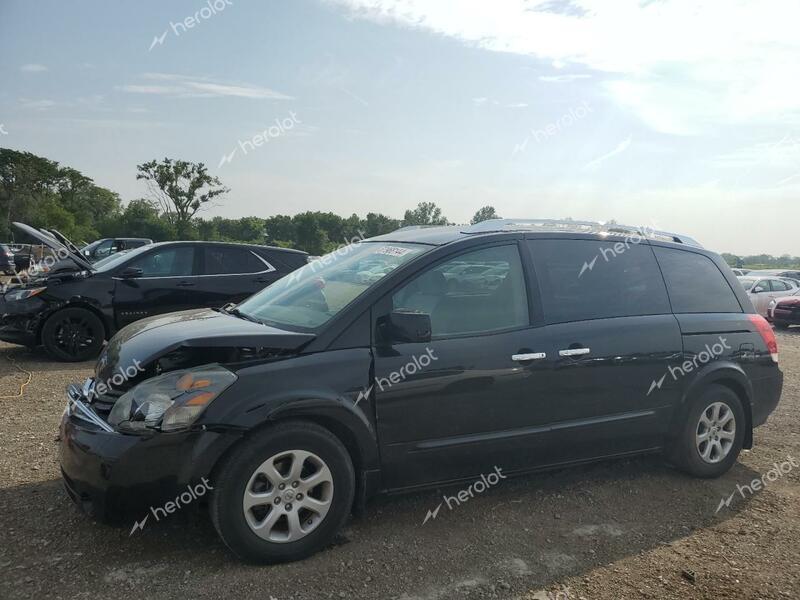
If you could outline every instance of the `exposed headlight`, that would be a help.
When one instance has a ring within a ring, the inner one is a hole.
[[[5,301],[18,301],[26,299],[39,294],[47,289],[46,287],[37,288],[19,289],[10,291],[5,294]]]
[[[234,373],[218,365],[198,369],[175,371],[144,381],[126,393],[116,401],[108,419],[110,425],[124,429],[139,431],[149,428],[158,428],[164,431],[173,431],[188,428],[216,397],[236,381],[237,377]]]

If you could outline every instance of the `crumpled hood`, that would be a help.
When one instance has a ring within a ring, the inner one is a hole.
[[[116,374],[128,372],[133,373],[135,369],[150,371],[158,359],[161,371],[160,359],[168,355],[188,356],[184,362],[195,364],[177,364],[176,368],[221,361],[220,357],[237,355],[246,349],[247,356],[256,358],[271,353],[281,353],[297,350],[314,338],[314,334],[292,332],[249,321],[223,312],[202,308],[146,318],[126,326],[111,339],[99,358],[95,370],[96,381],[110,381]]]

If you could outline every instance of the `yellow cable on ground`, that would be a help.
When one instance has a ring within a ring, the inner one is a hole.
[[[19,392],[15,395],[4,396],[0,396],[0,400],[13,399],[22,397],[24,393],[25,387],[31,383],[32,379],[32,373],[24,369],[18,365],[9,354],[8,359],[12,365],[19,371],[27,375],[27,381],[21,384]]]

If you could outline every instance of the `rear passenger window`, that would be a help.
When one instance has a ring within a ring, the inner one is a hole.
[[[694,252],[662,248],[656,248],[655,252],[667,283],[674,313],[741,313],[742,309],[733,291],[719,269],[712,260],[705,256]]]
[[[249,249],[219,246],[221,247],[205,247],[205,267],[204,271],[206,275],[233,274],[241,274],[256,273],[273,270],[270,266],[260,259]]]
[[[532,240],[528,242],[532,253],[541,291],[545,318],[550,323],[556,323],[627,316],[635,316],[670,313],[670,309],[664,282],[650,247],[632,242],[602,242],[586,240]]]
[[[790,290],[791,286],[784,282],[779,280],[771,280],[772,291],[783,291]]]

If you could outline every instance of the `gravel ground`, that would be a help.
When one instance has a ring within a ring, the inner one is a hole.
[[[238,563],[221,543],[201,508],[190,507],[129,536],[130,527],[116,528],[94,523],[75,509],[60,486],[55,438],[68,384],[89,376],[91,364],[64,365],[19,347],[0,344],[0,541],[0,598],[259,598],[264,600],[362,598],[390,599],[509,598],[516,599],[683,598],[800,598],[800,468],[787,473],[752,496],[740,497],[735,487],[761,477],[790,456],[800,459],[800,430],[795,419],[800,409],[800,329],[778,334],[786,382],[782,402],[767,424],[756,431],[755,448],[742,454],[738,463],[726,476],[712,481],[691,479],[667,467],[655,457],[601,463],[506,481],[422,526],[425,514],[441,502],[441,491],[375,500],[362,518],[351,521],[336,545],[301,563],[259,568]],[[29,376],[31,380],[20,397],[13,397]],[[716,508],[734,493],[730,507]]]

